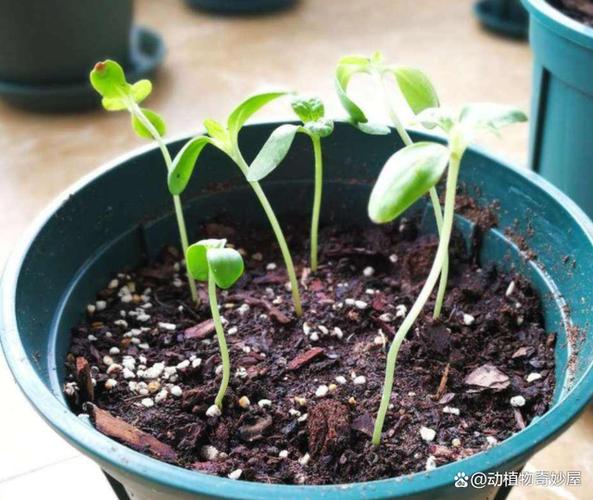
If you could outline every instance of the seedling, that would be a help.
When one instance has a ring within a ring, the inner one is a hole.
[[[169,172],[168,184],[171,194],[176,195],[181,194],[189,182],[200,154],[206,145],[211,145],[223,152],[234,162],[247,179],[269,220],[277,240],[287,269],[295,311],[298,316],[302,316],[302,310],[298,283],[291,255],[281,227],[269,202],[259,183],[248,178],[250,168],[243,156],[238,145],[238,136],[241,128],[250,117],[265,105],[273,100],[286,95],[286,92],[271,92],[254,95],[243,102],[229,115],[226,126],[212,119],[207,119],[203,122],[209,136],[201,135],[188,141],[174,159],[172,168]]]
[[[377,446],[380,442],[382,430],[392,391],[394,374],[398,354],[401,344],[431,295],[448,254],[448,249],[453,226],[456,190],[461,161],[468,145],[477,133],[483,130],[498,133],[499,129],[514,123],[526,121],[527,117],[523,112],[511,107],[485,103],[465,105],[458,115],[441,108],[426,109],[417,116],[417,120],[428,129],[439,128],[448,136],[448,147],[432,142],[422,142],[407,146],[390,157],[383,168],[371,193],[368,208],[370,218],[377,223],[386,223],[395,219],[429,190],[434,187],[447,169],[444,213],[437,251],[427,279],[413,305],[397,331],[388,352],[382,399],[376,421],[372,441]],[[441,309],[443,297],[437,295],[435,308]]]
[[[337,64],[335,83],[338,96],[343,106],[348,113],[350,122],[363,132],[376,135],[389,134],[389,129],[382,125],[369,122],[365,112],[348,96],[347,89],[352,77],[357,74],[365,74],[372,77],[380,89],[383,104],[393,125],[405,146],[413,144],[412,139],[403,125],[396,110],[392,97],[393,93],[390,88],[390,80],[393,80],[412,111],[416,114],[430,108],[435,108],[439,106],[439,101],[436,90],[427,76],[421,71],[413,67],[389,64],[385,63],[381,52],[376,52],[370,57],[354,55],[342,57]],[[443,220],[439,198],[435,187],[431,187],[428,191],[431,201],[438,230],[441,231]],[[444,296],[448,274],[448,255],[446,255],[442,269],[438,295]],[[440,314],[440,308],[435,307],[433,315],[436,320]]]
[[[318,265],[318,232],[322,195],[323,173],[323,162],[321,144],[321,139],[333,133],[333,122],[325,117],[324,104],[316,97],[306,98],[298,97],[292,100],[292,108],[302,122],[302,126],[288,124],[282,125],[275,130],[262,148],[250,167],[248,172],[247,179],[252,182],[261,180],[274,170],[286,156],[297,132],[304,133],[310,137],[313,145],[315,170],[314,195],[310,234],[310,265],[312,270],[316,272]]]
[[[215,400],[215,404],[221,411],[223,399],[227,389],[230,378],[230,359],[218,306],[216,294],[216,287],[223,289],[228,289],[240,278],[244,270],[243,260],[239,252],[232,248],[225,248],[226,240],[206,239],[191,245],[185,254],[188,271],[196,280],[208,282],[208,294],[212,318],[215,326],[223,368],[223,375],[220,387]]]
[[[173,163],[169,152],[163,140],[166,130],[166,126],[162,117],[153,111],[139,106],[141,102],[149,96],[152,90],[152,83],[148,80],[144,79],[132,84],[127,82],[123,69],[117,62],[108,60],[96,63],[90,74],[90,81],[95,90],[101,95],[103,108],[109,111],[127,110],[131,116],[131,124],[134,131],[139,137],[153,140],[159,145],[168,173],[173,169]],[[174,193],[173,198],[175,212],[182,248],[185,255],[188,247],[188,238],[180,197]],[[197,303],[199,302],[195,281],[188,272],[188,281],[192,298]]]

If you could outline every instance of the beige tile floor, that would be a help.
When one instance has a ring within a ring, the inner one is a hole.
[[[212,17],[187,11],[180,0],[137,0],[137,21],[159,29],[170,51],[155,83],[156,90],[150,104],[165,115],[172,135],[197,127],[206,116],[221,117],[241,98],[254,90],[274,86],[319,93],[332,115],[340,113],[331,76],[337,57],[349,52],[369,53],[380,48],[390,59],[423,67],[433,78],[444,102],[456,107],[465,101],[486,100],[506,102],[528,109],[529,101],[531,56],[527,44],[504,40],[480,31],[471,15],[471,0],[302,0],[297,9],[274,16],[243,18]],[[0,105],[0,264],[4,261],[14,243],[34,215],[66,186],[105,161],[140,144],[128,130],[127,116],[98,112],[54,116],[29,114]],[[94,465],[54,434],[21,396],[4,362],[0,360],[1,407],[7,409],[0,418],[0,500],[35,499],[78,500],[84,490],[86,499],[113,499],[105,479]],[[584,486],[567,489],[516,488],[511,499],[590,499],[593,486],[593,411],[587,411],[567,433],[529,461],[530,470],[582,470]],[[503,141],[490,139],[485,143],[493,150],[523,165],[526,159],[527,126],[520,126],[505,132]],[[286,109],[271,108],[262,117],[286,116]]]

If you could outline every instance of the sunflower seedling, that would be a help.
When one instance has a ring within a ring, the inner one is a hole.
[[[381,125],[369,122],[365,113],[349,96],[347,92],[348,86],[352,77],[357,74],[365,74],[371,76],[379,88],[383,103],[392,124],[406,147],[414,143],[403,125],[394,104],[391,79],[393,81],[413,113],[417,114],[427,109],[436,108],[440,105],[436,90],[428,77],[420,70],[409,66],[393,65],[385,62],[380,52],[376,52],[370,57],[352,55],[343,57],[339,60],[336,71],[335,83],[338,96],[349,117],[349,121],[363,132],[376,135],[389,133],[389,129]],[[441,231],[443,219],[438,193],[435,187],[431,187],[428,191],[431,201],[438,230]],[[444,297],[448,274],[448,254],[442,267],[438,294]],[[440,315],[440,309],[435,308],[433,316],[436,320]]]
[[[170,154],[163,140],[166,130],[166,126],[162,117],[154,111],[142,107],[138,105],[151,94],[152,88],[151,81],[144,79],[132,84],[127,82],[123,69],[116,61],[106,60],[96,64],[90,74],[90,81],[92,85],[102,98],[102,106],[108,111],[116,111],[127,110],[131,116],[131,124],[134,131],[139,137],[155,141],[160,149],[168,172],[172,171],[173,163]],[[178,195],[173,195],[173,200],[176,218],[183,252],[187,252],[188,244],[188,237],[181,202]],[[198,304],[198,298],[195,281],[188,272],[188,281],[192,298]]]
[[[427,279],[413,305],[397,331],[388,352],[382,398],[375,425],[372,441],[375,445],[379,445],[385,417],[390,401],[398,352],[402,342],[421,312],[433,291],[447,256],[453,226],[456,190],[461,161],[468,145],[477,133],[484,130],[496,133],[503,127],[528,120],[524,113],[512,107],[486,103],[466,104],[458,115],[441,108],[427,108],[417,116],[417,120],[428,129],[439,128],[447,135],[448,146],[430,142],[422,142],[404,147],[389,158],[383,168],[371,193],[368,208],[370,219],[377,223],[389,223],[435,186],[447,170],[443,220],[436,254]],[[441,310],[443,297],[437,295],[435,309]]]
[[[192,277],[199,281],[207,282],[210,308],[216,331],[223,368],[222,382],[215,400],[215,404],[219,411],[222,410],[222,402],[227,389],[230,378],[230,359],[218,306],[216,292],[216,287],[223,289],[228,289],[240,278],[244,270],[244,262],[239,252],[232,248],[225,247],[227,240],[207,239],[191,245],[185,253],[187,268]]]
[[[261,180],[273,171],[285,157],[291,146],[297,132],[303,133],[310,137],[312,142],[314,155],[314,194],[310,234],[310,265],[312,270],[316,272],[318,265],[318,232],[322,195],[323,173],[323,161],[321,143],[321,139],[330,135],[333,131],[333,122],[325,117],[324,104],[316,97],[306,98],[298,97],[292,100],[292,108],[304,125],[299,126],[290,124],[281,125],[272,133],[249,168],[247,179],[252,182]]]
[[[215,147],[226,154],[237,166],[247,179],[258,199],[272,227],[282,254],[288,274],[295,311],[298,316],[302,316],[302,310],[299,289],[293,262],[285,237],[272,207],[258,181],[248,180],[249,167],[239,148],[238,137],[241,128],[252,115],[268,103],[280,97],[285,96],[286,92],[271,92],[254,95],[243,102],[229,115],[226,126],[212,119],[205,119],[204,125],[208,133],[194,138],[187,142],[174,159],[172,167],[169,173],[168,184],[171,194],[180,195],[188,184],[200,155],[205,146],[210,145]]]

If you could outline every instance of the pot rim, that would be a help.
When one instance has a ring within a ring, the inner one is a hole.
[[[536,421],[511,437],[488,450],[435,469],[383,480],[337,485],[277,485],[233,480],[205,474],[166,463],[133,450],[102,434],[68,409],[37,375],[21,342],[14,306],[18,276],[30,246],[47,222],[72,194],[111,170],[122,168],[131,159],[159,148],[155,145],[146,145],[119,156],[82,177],[51,202],[36,218],[15,247],[7,261],[0,283],[0,343],[15,380],[34,408],[51,427],[74,446],[102,464],[124,474],[186,493],[208,495],[219,498],[249,499],[258,498],[291,498],[302,495],[335,496],[346,498],[383,498],[396,492],[400,495],[424,493],[450,485],[456,472],[462,471],[468,475],[502,467],[509,464],[517,465],[536,448],[554,437],[572,422],[593,396],[593,364],[592,362],[565,397]],[[498,163],[500,167],[537,186],[554,199],[568,212],[588,238],[593,249],[593,223],[573,201],[543,178],[526,168],[516,167],[479,147],[471,146],[472,152]],[[275,126],[286,122],[261,120],[247,126]],[[442,140],[441,136],[411,129],[415,136],[419,134],[429,139]],[[170,144],[196,135],[184,133],[174,136],[166,142]]]
[[[534,19],[548,29],[560,36],[586,48],[593,49],[593,28],[587,26],[569,17],[553,6],[549,4],[547,0],[520,0],[528,11],[532,20]]]

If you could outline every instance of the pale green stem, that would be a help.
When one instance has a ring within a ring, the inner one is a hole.
[[[313,135],[311,137],[313,144],[315,163],[315,174],[314,197],[312,216],[310,242],[311,247],[310,252],[311,270],[316,272],[318,265],[318,235],[320,212],[322,195],[323,173],[323,165],[321,145],[321,141],[319,136]]]
[[[372,440],[374,445],[379,445],[383,427],[393,388],[395,368],[398,354],[401,344],[425,305],[436,284],[444,261],[448,253],[448,247],[452,231],[455,203],[455,196],[461,156],[452,153],[449,165],[446,188],[446,194],[443,224],[438,247],[430,272],[424,285],[408,314],[397,331],[388,353],[384,384],[381,402],[374,428]]]
[[[290,283],[293,302],[297,316],[303,316],[301,301],[296,274],[292,258],[287,243],[280,225],[270,203],[260,185],[257,181],[249,182],[249,183],[256,195],[271,225],[281,251],[286,268]],[[249,167],[236,146],[236,154],[231,156],[242,172],[246,176]]]
[[[167,171],[169,172],[173,169],[172,159],[168,149],[165,144],[160,134],[152,124],[146,117],[138,105],[133,100],[130,104],[130,108],[133,115],[136,116],[153,137],[160,149],[166,165]],[[173,195],[173,199],[174,207],[184,258],[189,245],[185,220],[181,202],[179,195]],[[196,282],[187,270],[187,277],[192,299],[197,304],[199,304],[199,298],[197,292]]]
[[[386,81],[381,74],[375,72],[375,78],[379,79],[383,94],[383,99],[387,106],[389,116],[395,129],[406,146],[413,144],[413,142],[407,131],[401,122],[391,103]],[[442,268],[440,272],[440,281],[433,316],[436,320],[440,315],[443,301],[447,285],[449,264],[448,252],[443,261]],[[439,235],[442,231],[443,218],[439,198],[436,188],[432,187],[429,192]]]
[[[209,272],[208,283],[208,294],[212,318],[214,322],[216,332],[218,341],[220,354],[223,368],[223,375],[220,388],[215,399],[215,403],[219,409],[222,409],[223,398],[227,390],[230,378],[230,359],[220,315],[218,308],[216,293],[216,286],[212,272]]]

